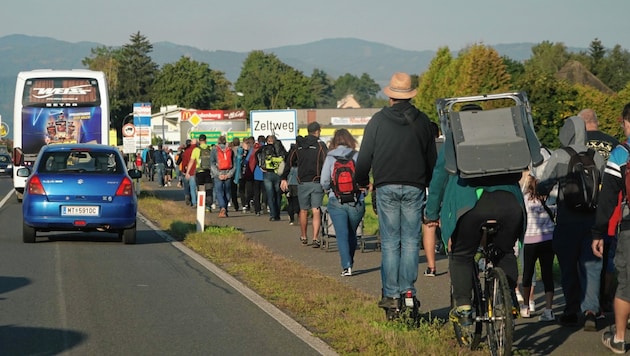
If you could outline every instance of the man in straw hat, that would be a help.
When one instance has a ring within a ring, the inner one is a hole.
[[[368,123],[365,129],[356,168],[356,181],[361,186],[368,186],[370,170],[373,177],[373,189],[377,189],[377,208],[382,251],[381,273],[382,281],[382,298],[378,305],[385,310],[388,319],[395,319],[405,305],[413,308],[412,313],[416,315],[420,303],[416,297],[416,289],[414,285],[418,274],[420,227],[425,191],[430,181],[437,155],[430,121],[427,116],[412,105],[409,100],[416,95],[416,89],[412,87],[410,74],[398,72],[392,75],[389,85],[382,90],[389,98],[389,106],[376,113]],[[410,292],[412,298],[407,298]]]

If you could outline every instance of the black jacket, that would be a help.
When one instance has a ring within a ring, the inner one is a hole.
[[[361,186],[367,186],[369,182],[369,174],[371,169],[375,187],[390,184],[408,185],[424,189],[429,185],[437,157],[435,140],[430,121],[426,115],[417,109],[408,101],[403,101],[395,104],[391,107],[385,107],[374,115],[368,123],[365,129],[358,157],[356,169],[356,181]]]

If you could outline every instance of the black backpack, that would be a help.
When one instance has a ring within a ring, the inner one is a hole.
[[[591,213],[596,210],[599,191],[599,187],[601,180],[600,172],[594,161],[595,150],[590,148],[585,152],[578,153],[572,147],[562,147],[571,157],[569,162],[568,173],[566,177],[560,181],[560,188],[563,192],[564,202],[569,209],[573,211]]]

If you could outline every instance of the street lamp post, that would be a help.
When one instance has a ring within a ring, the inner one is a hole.
[[[166,144],[165,131],[165,117],[167,110],[168,109],[164,106],[160,106],[160,111],[162,115],[162,144],[164,145]]]
[[[243,93],[238,91],[235,91],[233,92],[237,97],[235,104],[235,109],[238,109],[239,107],[240,101],[240,97],[243,97],[244,95]]]

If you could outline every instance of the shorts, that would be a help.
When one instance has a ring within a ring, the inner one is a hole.
[[[198,186],[205,185],[206,187],[204,188],[209,189],[214,186],[213,185],[214,182],[211,175],[211,173],[208,169],[208,171],[197,171],[195,175],[197,184]]]
[[[322,186],[319,182],[307,182],[298,184],[298,197],[299,205],[301,210],[306,210],[319,208],[322,206],[324,193]]]
[[[614,263],[617,273],[618,286],[616,292],[615,297],[619,298],[627,302],[630,302],[630,269],[628,265],[628,261],[630,256],[630,230],[623,230],[618,233],[617,249],[614,258]]]

